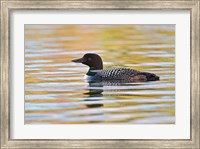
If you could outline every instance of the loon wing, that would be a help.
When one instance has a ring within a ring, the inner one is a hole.
[[[132,69],[122,68],[114,68],[112,69],[98,71],[96,76],[100,77],[101,78],[107,80],[114,79],[118,80],[122,80],[130,78],[132,76],[134,76],[140,72]]]
[[[136,70],[125,68],[113,68],[115,69],[104,70],[98,71],[96,75],[94,75],[98,78],[96,79],[103,80],[129,80],[130,82],[147,81],[154,81],[159,80],[159,76],[154,75],[156,74],[145,72],[141,72]]]

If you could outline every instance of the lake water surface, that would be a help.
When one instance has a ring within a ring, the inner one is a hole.
[[[25,25],[25,124],[101,124],[105,123],[116,124],[175,124],[175,25]],[[93,83],[89,83],[83,79],[88,70],[88,66],[71,62],[72,59],[78,58],[82,57],[85,53],[97,53],[102,57],[105,69],[120,67],[135,69],[141,71],[151,72],[160,76],[160,81],[129,83],[107,82]]]

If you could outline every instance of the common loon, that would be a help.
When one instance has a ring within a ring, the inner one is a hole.
[[[131,82],[140,82],[151,81],[155,81],[159,80],[159,76],[155,75],[156,74],[146,72],[142,72],[135,70],[127,68],[116,68],[105,70],[103,70],[103,63],[101,58],[99,55],[92,53],[87,53],[81,58],[72,60],[72,62],[81,63],[86,65],[90,67],[89,70],[86,75],[89,81],[93,81],[110,80],[117,80]]]

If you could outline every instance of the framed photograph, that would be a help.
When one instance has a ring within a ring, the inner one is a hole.
[[[199,5],[199,0],[193,1],[39,1],[35,0],[25,1],[15,0],[17,1],[1,1],[1,148],[127,148],[200,148],[199,137],[199,95],[200,91],[199,84],[199,61],[199,31],[200,22]]]

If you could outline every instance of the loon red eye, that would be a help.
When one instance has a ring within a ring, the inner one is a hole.
[[[93,58],[88,58],[89,61],[93,60],[91,59]]]

